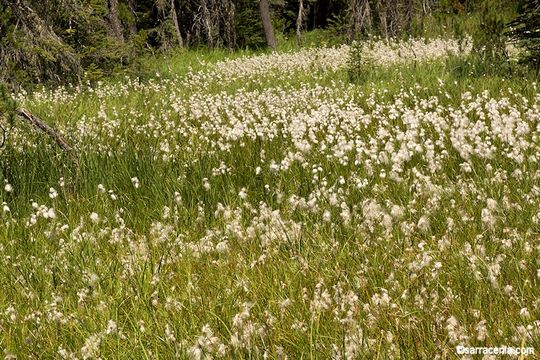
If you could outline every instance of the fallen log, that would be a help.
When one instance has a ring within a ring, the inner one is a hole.
[[[23,108],[19,108],[17,111],[17,115],[26,120],[35,128],[46,134],[54,140],[58,146],[68,154],[71,160],[77,163],[77,159],[75,156],[73,147],[65,140],[61,134],[29,111]]]

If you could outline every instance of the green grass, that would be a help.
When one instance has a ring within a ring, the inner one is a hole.
[[[533,346],[540,350],[534,319],[538,319],[540,226],[531,220],[539,206],[538,163],[526,157],[521,163],[507,156],[513,148],[487,131],[477,135],[495,147],[492,159],[474,153],[469,160],[472,172],[462,171],[463,159],[451,144],[448,129],[439,131],[429,117],[438,116],[453,126],[451,115],[476,102],[479,108],[463,116],[473,122],[485,116],[488,127],[494,119],[488,112],[489,99],[509,99],[497,109],[503,115],[513,111],[530,130],[517,137],[531,144],[521,152],[530,157],[538,153],[538,94],[533,80],[493,73],[486,76],[457,76],[449,60],[370,68],[352,83],[347,68],[332,72],[298,72],[288,77],[278,72],[248,80],[243,78],[203,83],[200,87],[182,87],[182,81],[190,68],[200,72],[220,60],[248,55],[215,50],[183,52],[146,61],[159,75],[135,83],[122,79],[89,89],[68,89],[45,100],[30,96],[23,105],[63,131],[78,148],[79,166],[74,165],[48,140],[21,123],[10,132],[7,147],[1,150],[0,197],[11,210],[0,214],[0,345],[5,352],[21,358],[59,358],[59,348],[83,359],[94,335],[101,340],[93,355],[108,359],[186,358],[207,324],[216,338],[207,335],[203,354],[219,355],[219,344],[226,345],[225,358],[254,358],[327,359],[336,353],[353,358],[457,358],[456,343],[480,346]],[[376,160],[389,139],[399,145],[398,132],[414,129],[409,116],[419,119],[421,132],[411,141],[423,145],[440,140],[434,152],[440,166],[434,169],[425,149],[412,155],[402,166],[401,183],[389,179],[393,164]],[[481,213],[490,197],[497,202],[495,226],[490,229],[482,224]],[[32,201],[55,210],[55,219],[39,217],[31,227]],[[352,139],[365,145],[366,153],[354,148],[346,151],[347,159],[334,154]],[[242,123],[247,130],[239,138],[223,137],[228,130]],[[279,162],[294,157],[283,171],[272,170],[271,161]],[[486,339],[478,339],[477,326],[484,319],[487,329]],[[312,145],[312,150],[299,150],[295,143],[302,138]],[[424,214],[429,217],[429,227],[423,232],[417,225]],[[375,217],[369,219],[368,200],[378,203]],[[392,205],[401,206],[403,217],[390,215]],[[449,317],[457,318],[460,329],[449,330]],[[378,144],[376,153],[369,153],[371,138]],[[383,215],[391,216],[391,226],[385,228]],[[525,339],[519,326],[531,326]],[[50,186],[59,192],[55,199],[49,197]],[[3,191],[4,181],[12,185],[13,192]],[[118,330],[106,332],[110,319]],[[520,316],[521,308],[527,308],[531,317]],[[134,188],[131,178],[137,177],[141,187]],[[463,93],[470,92],[473,100],[462,100]],[[289,125],[305,125],[306,132]],[[453,343],[453,336],[468,335]],[[493,272],[497,286],[488,280]],[[248,197],[238,196],[244,187]],[[100,221],[90,220],[94,211]],[[205,177],[212,187],[203,187]],[[332,220],[323,220],[327,210]]]

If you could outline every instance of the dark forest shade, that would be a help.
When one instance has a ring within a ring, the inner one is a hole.
[[[0,81],[15,85],[33,83],[60,83],[80,81],[84,73],[107,76],[117,68],[131,64],[147,51],[164,50],[179,47],[218,47],[230,49],[264,47],[276,48],[276,32],[292,37],[300,29],[304,31],[331,27],[333,34],[347,37],[350,41],[372,33],[390,37],[410,34],[411,26],[415,21],[423,23],[423,19],[435,13],[442,14],[463,13],[488,0],[303,0],[304,14],[299,18],[299,0],[276,1],[270,0],[28,0],[0,0]],[[300,18],[303,24],[297,24]]]
[[[529,54],[522,60],[536,68],[536,72],[540,71],[540,0],[526,0],[521,4],[519,16],[509,24],[510,29],[509,33],[510,37],[527,50]]]

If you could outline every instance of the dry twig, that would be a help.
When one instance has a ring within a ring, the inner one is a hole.
[[[71,160],[77,163],[77,160],[75,156],[73,147],[66,141],[60,133],[48,125],[40,119],[27,110],[23,108],[17,109],[17,114],[22,118],[26,120],[33,126],[53,139],[60,148],[66,152],[69,156]]]

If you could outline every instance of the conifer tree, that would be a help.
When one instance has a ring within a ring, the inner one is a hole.
[[[524,62],[533,66],[538,71],[540,71],[540,0],[525,0],[521,8],[519,16],[508,24],[509,28],[509,36],[520,46],[526,51],[526,55],[522,58]]]

